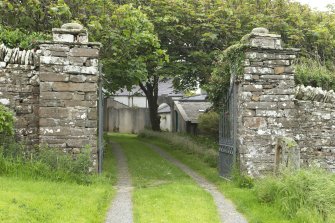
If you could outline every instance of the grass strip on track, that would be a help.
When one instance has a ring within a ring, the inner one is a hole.
[[[111,137],[112,140],[120,144],[124,150],[127,157],[129,169],[132,176],[132,181],[135,188],[133,194],[133,201],[134,219],[135,223],[157,223],[161,222],[188,223],[200,222],[205,223],[214,223],[219,222],[219,217],[212,197],[199,186],[188,176],[175,166],[160,156],[149,148],[134,135],[113,134]]]
[[[141,138],[141,142],[142,141],[154,144],[158,146],[199,173],[207,179],[217,185],[218,189],[228,198],[232,200],[235,203],[237,210],[244,214],[250,223],[290,223],[297,222],[292,220],[288,220],[276,209],[268,205],[259,203],[256,196],[251,189],[241,188],[236,187],[233,183],[226,181],[219,177],[218,172],[216,168],[209,167],[205,162],[198,157],[193,154],[188,154],[177,148],[172,148],[168,143],[156,138],[150,137],[150,139],[146,138]]]

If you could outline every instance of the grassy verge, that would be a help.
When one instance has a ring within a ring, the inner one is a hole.
[[[112,185],[115,181],[115,162],[111,154],[110,148],[107,147],[104,159],[104,172],[102,176],[90,175],[86,175],[87,179],[85,184],[78,184],[72,180],[67,180],[68,174],[59,181],[54,177],[48,178],[53,174],[47,169],[43,169],[39,171],[31,171],[35,168],[42,164],[7,163],[7,171],[5,176],[0,174],[0,222],[12,223],[21,222],[68,222],[66,223],[79,222],[87,223],[96,222],[104,222],[105,216],[111,199],[115,192]],[[15,164],[22,169],[27,165],[30,165],[25,172],[25,177],[19,171],[15,174],[11,169]],[[37,173],[41,173],[40,177]]]
[[[185,223],[197,222],[212,223],[219,222],[219,219],[214,202],[211,196],[197,185],[193,180],[176,167],[161,157],[146,146],[143,142],[139,141],[137,137],[128,135],[112,134],[111,139],[121,144],[126,154],[133,184],[135,188],[133,195],[134,215],[135,222],[140,223],[172,222]]]
[[[141,138],[143,141],[152,143],[157,145],[198,172],[217,185],[220,191],[224,194],[236,204],[238,210],[244,214],[251,223],[267,222],[280,223],[290,222],[291,223],[334,223],[334,203],[335,189],[334,183],[335,177],[329,174],[323,172],[303,171],[296,174],[290,174],[284,175],[280,178],[270,177],[255,182],[255,188],[241,188],[237,186],[235,182],[228,182],[219,177],[217,169],[212,167],[202,158],[186,152],[183,146],[176,146],[176,142],[172,143],[164,137],[160,137],[155,133],[154,137],[148,133],[146,138]]]
[[[5,177],[0,177],[0,222],[12,223],[25,222],[103,222],[107,208],[111,195],[111,186],[102,184],[94,184],[89,186],[66,183],[62,183],[43,181],[23,180]]]

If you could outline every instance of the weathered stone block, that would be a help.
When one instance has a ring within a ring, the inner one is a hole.
[[[260,101],[271,102],[287,101],[291,101],[293,98],[293,96],[287,95],[263,95],[260,97]]]
[[[99,56],[99,49],[87,48],[78,48],[76,47],[71,49],[69,54],[70,56],[79,57],[89,57],[98,58]]]
[[[40,72],[40,73],[39,77],[41,81],[48,82],[68,82],[69,80],[69,76],[70,75],[61,73],[47,72]]]
[[[41,56],[40,59],[40,63],[43,64],[49,64],[62,65],[66,65],[70,64],[69,60],[67,58],[63,57],[46,56]]]
[[[244,85],[243,87],[243,91],[256,92],[261,91],[263,90],[263,86],[261,85],[255,85],[249,84],[251,85]]]
[[[261,75],[260,78],[263,79],[279,80],[294,79],[293,75],[292,77],[288,75]]]
[[[267,59],[274,59],[276,58],[275,54],[268,53],[264,52],[246,52],[245,57],[246,55],[246,58],[253,60],[258,59],[262,60]]]
[[[40,118],[39,121],[39,126],[42,127],[48,127],[59,126],[59,119],[49,118]]]
[[[256,112],[256,116],[265,117],[282,117],[283,115],[283,111],[279,110],[263,110],[257,109]]]
[[[294,102],[292,101],[287,101],[285,102],[278,102],[278,108],[281,109],[292,109],[296,108],[296,106]],[[289,98],[289,100],[293,98],[295,96],[291,95],[293,96],[288,96]]]
[[[53,91],[57,91],[62,92],[66,91],[71,92],[75,91],[88,92],[92,92],[97,91],[97,84],[89,83],[69,83],[59,82],[55,82],[52,86]]]
[[[63,34],[57,33],[53,33],[53,40],[56,42],[74,42],[74,35],[70,34]]]
[[[98,68],[96,67],[87,67],[79,66],[69,65],[64,67],[64,72],[68,73],[79,74],[98,74],[99,72]]]
[[[60,100],[46,100],[40,99],[39,101],[39,105],[42,107],[63,107],[65,106],[65,102]]]
[[[245,67],[244,70],[245,73],[248,74],[263,74],[261,75],[270,74],[274,74],[274,72],[273,68],[261,67]]]
[[[82,83],[86,81],[87,77],[87,75],[70,75],[70,80],[71,82]]]
[[[98,115],[97,112],[97,108],[89,108],[88,111],[88,119],[91,120],[97,120]]]
[[[93,101],[97,101],[98,100],[98,96],[97,93],[85,93],[85,100]]]
[[[86,57],[75,57],[72,56],[68,57],[70,65],[86,66],[86,61],[89,59]]]
[[[52,117],[57,119],[60,118],[68,118],[71,112],[71,110],[67,108],[49,107],[40,107],[39,112],[40,117],[43,118],[48,118]]]
[[[269,109],[273,110],[278,108],[276,107],[278,107],[276,102],[246,102],[245,104],[244,102],[244,107],[250,109]]]
[[[0,68],[5,68],[7,65],[7,63],[2,61],[0,61]]]
[[[71,100],[73,98],[73,94],[66,92],[43,92],[40,96],[41,99],[48,100],[52,99],[67,100]]]
[[[67,127],[62,127],[59,126],[55,127],[41,127],[39,133],[40,133],[42,142],[48,142],[47,138],[43,138],[43,136],[69,136],[71,133],[71,129]],[[47,140],[42,140],[45,139]]]
[[[40,90],[41,92],[45,92],[52,91],[53,83],[51,82],[41,82],[40,85]]]
[[[290,64],[290,60],[266,60],[268,61],[263,61],[264,65],[275,66],[289,66]]]
[[[274,68],[274,72],[277,76],[279,74],[283,74],[285,71],[285,67],[276,67]]]
[[[249,128],[253,128],[257,129],[266,127],[267,125],[266,119],[265,118],[257,117],[244,117],[243,120],[244,121],[243,126]]]

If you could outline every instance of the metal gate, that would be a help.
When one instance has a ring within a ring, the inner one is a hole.
[[[232,75],[230,83],[230,87],[228,91],[224,102],[224,106],[220,118],[220,125],[219,148],[219,166],[220,176],[226,178],[230,178],[232,170],[236,160],[236,130],[237,120],[236,122],[237,117],[236,116],[237,112],[236,105],[236,89],[237,89],[235,80],[235,76]]]

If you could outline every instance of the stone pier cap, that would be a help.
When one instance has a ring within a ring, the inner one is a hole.
[[[101,44],[99,43],[89,43],[88,38],[88,33],[86,29],[80,24],[76,23],[67,23],[63,25],[62,24],[61,28],[54,28],[52,29],[53,37],[53,42],[68,43],[77,43],[88,44],[88,42],[91,46],[93,44],[101,46]]]
[[[253,29],[250,34],[246,35],[242,40],[243,43],[253,48],[266,49],[283,50],[287,50],[289,51],[298,53],[301,49],[293,48],[284,48],[283,43],[281,37],[281,35],[277,34],[270,33],[268,29],[263,27],[259,27]]]

